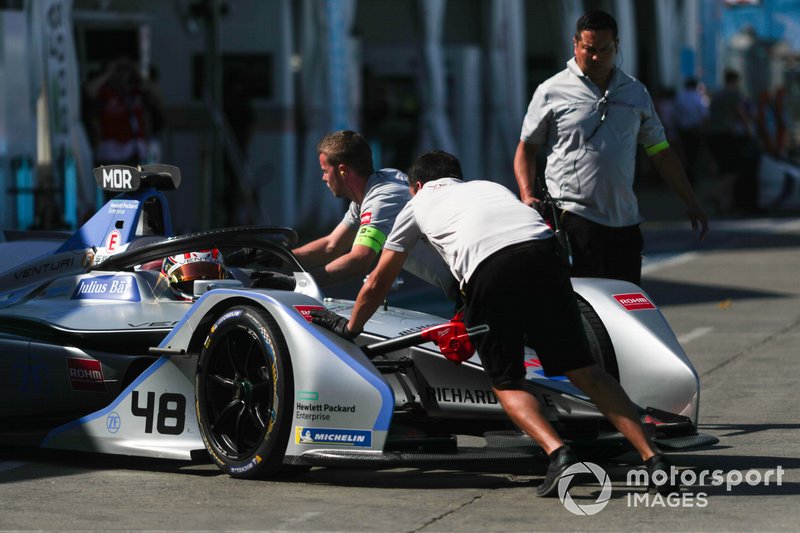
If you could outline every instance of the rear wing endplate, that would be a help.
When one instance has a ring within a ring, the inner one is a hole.
[[[176,166],[160,164],[150,164],[137,167],[122,165],[107,165],[98,167],[93,170],[94,177],[99,188],[105,191],[114,192],[131,192],[136,191],[143,187],[154,188],[158,190],[176,190],[180,184],[181,178],[180,170]]]

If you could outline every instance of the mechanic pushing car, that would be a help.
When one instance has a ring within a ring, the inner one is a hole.
[[[514,423],[539,443],[550,459],[545,479],[535,492],[540,496],[555,495],[560,477],[577,459],[542,413],[535,397],[525,390],[524,345],[527,341],[536,351],[547,376],[565,375],[595,402],[599,409],[633,445],[647,465],[651,481],[655,471],[669,472],[670,465],[646,433],[630,399],[619,384],[594,362],[582,324],[577,302],[566,266],[558,258],[552,232],[537,212],[528,208],[501,184],[482,180],[463,182],[459,160],[446,152],[432,151],[419,156],[409,171],[412,198],[398,215],[378,263],[359,293],[349,320],[327,310],[311,311],[312,321],[347,339],[354,339],[381,303],[411,250],[420,239],[426,238],[442,256],[458,279],[465,301],[464,322],[469,327],[486,324],[490,330],[475,340],[480,358],[502,407]],[[658,487],[660,493],[676,492],[677,486],[665,484]]]
[[[335,197],[344,197],[352,201],[342,220],[330,234],[294,249],[293,253],[304,268],[312,270],[313,277],[322,288],[366,276],[381,251],[397,215],[410,198],[407,176],[399,170],[388,168],[375,171],[373,167],[372,151],[366,139],[359,133],[343,129],[324,136],[318,144],[319,161],[325,182]],[[410,252],[405,270],[442,289],[449,299],[455,300],[458,294],[456,281],[436,252],[424,243],[420,243]]]

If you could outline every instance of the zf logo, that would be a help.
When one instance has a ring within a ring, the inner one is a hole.
[[[111,434],[116,433],[120,430],[121,424],[121,420],[119,414],[116,412],[111,412],[107,417],[106,426],[107,424],[107,429]]]

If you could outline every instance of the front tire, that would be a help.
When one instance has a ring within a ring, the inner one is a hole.
[[[284,469],[283,461],[290,433],[293,404],[293,379],[291,362],[285,340],[275,319],[264,309],[243,305],[228,309],[212,326],[200,355],[195,385],[197,418],[202,438],[213,461],[223,470],[233,477],[252,478],[276,476]]]

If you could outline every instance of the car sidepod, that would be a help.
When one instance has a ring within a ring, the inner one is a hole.
[[[299,293],[279,291],[218,289],[202,295],[156,350],[162,356],[139,376],[107,407],[54,429],[42,443],[42,447],[180,459],[190,459],[193,453],[204,448],[195,411],[195,378],[199,353],[211,323],[234,305],[248,305],[261,307],[275,320],[285,339],[293,370],[293,397],[282,399],[282,408],[290,410],[291,419],[284,460],[287,464],[303,464],[302,455],[333,449],[380,453],[383,448],[391,421],[394,399],[391,388],[374,366],[356,346],[309,322],[307,318],[309,309],[323,308],[319,301]]]
[[[119,395],[109,406],[52,430],[42,442],[41,447],[129,455],[189,460],[192,451],[202,449],[202,445],[193,408],[193,380],[186,377],[193,372],[197,362],[185,356],[160,357]]]

